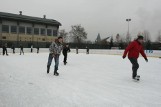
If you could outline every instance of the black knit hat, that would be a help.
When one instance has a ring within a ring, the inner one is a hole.
[[[58,39],[62,39],[61,35],[60,37],[59,35]]]
[[[138,38],[136,39],[139,39],[143,40],[143,36],[142,35],[138,35]]]

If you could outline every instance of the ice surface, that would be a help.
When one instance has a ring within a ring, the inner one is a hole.
[[[68,56],[68,61],[67,66],[63,65],[63,55],[60,56],[59,70],[57,71],[61,74],[58,77],[53,75],[54,65],[54,60],[53,62],[49,74],[46,73],[46,67],[47,63],[48,53],[42,53],[38,54],[34,53],[26,53],[25,55],[11,54],[8,56],[4,56],[0,55],[0,107],[161,107],[161,59],[157,58],[150,58],[147,64],[143,58],[138,59],[140,66],[138,73],[141,77],[141,80],[138,82],[134,82],[131,78],[131,63],[127,58],[123,60],[121,56],[111,55],[87,54],[80,54],[70,53]]]

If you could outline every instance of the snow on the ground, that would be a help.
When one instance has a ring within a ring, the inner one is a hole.
[[[111,55],[87,54],[80,54],[70,53],[68,57],[68,61],[67,66],[63,65],[63,57],[61,54],[60,59],[59,70],[60,76],[53,76],[54,64],[54,60],[53,62],[49,74],[46,73],[46,67],[47,63],[48,53],[42,53],[38,54],[34,53],[27,53],[24,55],[15,54],[11,54],[8,56],[4,56],[0,55],[0,107],[161,107],[161,59],[157,58],[149,58],[148,64],[141,56],[139,59],[140,68],[139,68],[138,72],[141,76],[140,82],[134,82],[131,78],[131,63],[127,58],[123,60],[121,56]]]

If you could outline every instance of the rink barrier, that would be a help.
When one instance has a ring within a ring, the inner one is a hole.
[[[121,55],[122,57],[124,50],[112,50],[106,49],[108,50],[102,49],[104,50],[98,49],[90,49],[89,52],[89,54],[100,54],[115,55]],[[149,57],[161,57],[161,50],[145,50],[146,55]],[[82,53],[86,53],[86,49],[79,49],[79,51],[77,52]],[[72,49],[71,52],[76,53],[76,49]]]
[[[115,55],[123,55],[124,50],[120,50],[112,49],[113,50],[105,49],[90,49],[89,52],[89,54],[100,54]],[[161,50],[145,50],[146,55],[149,57],[161,57]],[[49,49],[47,48],[40,48],[39,51],[41,53],[48,53],[49,51]],[[24,48],[24,52],[27,53],[31,53],[31,48]],[[86,53],[86,49],[79,49],[78,52],[81,53]],[[8,53],[12,53],[12,49],[11,48],[7,48]],[[19,48],[15,48],[15,52],[18,53],[20,52],[20,49]],[[76,49],[71,49],[71,53],[76,53]],[[35,48],[33,48],[33,53],[36,53],[37,51],[37,49]],[[0,48],[0,54],[2,54],[2,48]]]

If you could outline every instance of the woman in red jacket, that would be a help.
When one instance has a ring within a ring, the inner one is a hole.
[[[138,75],[137,74],[137,70],[139,67],[138,61],[137,60],[139,56],[139,53],[141,53],[141,54],[144,58],[146,61],[147,63],[148,61],[147,56],[145,55],[142,44],[143,42],[143,36],[139,35],[138,38],[130,43],[125,50],[123,56],[123,60],[126,56],[128,52],[128,58],[132,64],[132,72],[133,70],[132,78],[136,80],[139,80],[140,76]]]

